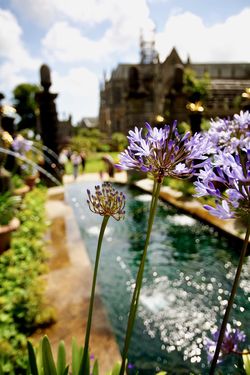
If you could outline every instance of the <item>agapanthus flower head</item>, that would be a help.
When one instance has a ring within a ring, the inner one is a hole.
[[[118,221],[124,218],[125,214],[125,203],[126,199],[125,195],[121,192],[119,192],[113,188],[111,184],[105,181],[101,186],[95,186],[95,194],[91,194],[90,190],[87,190],[88,198],[87,202],[89,207],[91,211],[102,216],[111,216]]]
[[[32,146],[32,141],[25,139],[22,135],[18,134],[14,139],[11,145],[14,151],[19,153],[24,154],[30,150]]]
[[[215,198],[215,207],[208,205],[203,206],[214,215],[222,219],[226,219],[234,217],[242,217],[250,215],[250,149],[244,150],[231,154],[225,151],[219,151],[217,155],[208,159],[207,163],[197,174],[197,180],[194,184],[196,188],[196,197],[207,196],[211,196]]]
[[[233,153],[239,148],[243,149],[250,145],[250,111],[244,111],[246,112],[241,111],[240,114],[235,114],[232,118],[211,120],[210,127],[207,133],[207,137],[209,138],[213,145],[213,153],[217,153],[218,149],[223,150],[227,152]]]
[[[203,141],[203,136],[196,134],[193,138],[189,132],[184,135],[180,135],[177,130],[177,124],[175,121],[172,126],[166,125],[162,128],[151,127],[150,124],[146,123],[146,132],[145,137],[142,133],[143,129],[134,128],[134,131],[130,130],[128,135],[129,145],[125,151],[120,154],[120,161],[117,167],[121,169],[133,169],[151,173],[155,179],[160,183],[165,176],[170,176],[178,178],[191,176],[194,168],[192,163],[194,159],[200,159],[201,154],[204,154],[205,145]],[[208,144],[208,140],[204,141]]]
[[[230,324],[227,324],[227,326],[223,340],[219,357],[218,362],[222,362],[224,358],[226,355],[231,353],[236,352],[239,350],[239,344],[245,341],[246,337],[245,333],[237,328],[232,328]],[[205,345],[208,357],[208,361],[210,362],[213,358],[219,336],[219,330],[217,330],[212,334],[212,338],[206,338],[205,343]]]

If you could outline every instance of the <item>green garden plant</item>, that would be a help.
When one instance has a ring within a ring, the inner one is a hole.
[[[50,342],[47,336],[44,336],[41,340],[36,352],[31,342],[28,342],[29,364],[30,370],[30,375],[77,375],[81,373],[81,365],[83,353],[83,347],[79,346],[74,338],[72,341],[72,362],[70,367],[67,362],[66,351],[65,346],[63,341],[59,342],[57,353],[57,361],[54,360],[51,348]],[[87,361],[87,365],[85,370],[84,375],[99,375],[99,366],[97,360],[94,361],[93,366],[90,365],[90,359],[88,355]],[[105,375],[118,375],[119,373],[120,365],[116,363],[112,370]]]
[[[11,248],[0,256],[0,363],[2,363],[2,374],[26,374],[28,362],[27,351],[27,338],[39,324],[44,323],[39,313],[41,309],[43,290],[43,284],[39,278],[46,271],[45,262],[47,258],[44,248],[45,243],[44,238],[44,234],[47,227],[44,207],[46,196],[46,189],[36,189],[26,195],[22,203],[21,209],[18,214],[21,224],[18,230],[14,233],[11,243]],[[50,315],[47,319],[51,319]]]
[[[7,192],[5,193],[0,195],[0,225],[7,225],[15,216],[17,212],[18,207],[20,204],[20,197],[11,195],[11,193]]]

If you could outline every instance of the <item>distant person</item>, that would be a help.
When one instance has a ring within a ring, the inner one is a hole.
[[[71,160],[73,167],[73,172],[74,180],[76,180],[78,175],[79,170],[79,166],[81,163],[81,159],[80,155],[76,152],[73,152],[71,156]]]
[[[102,157],[102,160],[106,163],[107,169],[108,174],[110,178],[113,178],[114,176],[115,171],[114,162],[113,158],[109,155],[107,154]]]
[[[84,172],[86,164],[86,156],[85,152],[82,151],[80,154],[81,159],[82,171]]]
[[[68,155],[67,157],[68,151],[65,149],[63,149],[60,153],[58,159],[59,162],[65,174],[66,166],[66,165],[68,161]]]

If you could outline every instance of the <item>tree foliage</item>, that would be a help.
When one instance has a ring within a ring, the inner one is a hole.
[[[17,112],[21,119],[18,124],[18,130],[28,128],[35,129],[36,125],[36,111],[38,107],[35,98],[35,94],[39,91],[39,87],[37,85],[33,84],[26,83],[22,83],[15,87],[13,91],[14,101],[14,105]]]
[[[188,68],[187,67],[184,71],[184,75],[183,79],[184,81],[183,92],[188,96],[188,100],[192,102],[196,102],[197,101],[206,99],[208,96],[209,89],[210,85],[210,78],[208,73],[204,73],[202,77],[201,78],[197,78],[196,74],[192,69]]]

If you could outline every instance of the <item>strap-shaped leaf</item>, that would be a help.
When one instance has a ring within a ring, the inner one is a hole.
[[[245,350],[244,349],[242,357],[243,359],[244,367],[246,374],[246,375],[250,375],[250,354],[243,354],[245,353],[249,353],[247,352],[249,351]]]
[[[33,346],[29,340],[27,343],[28,353],[29,363],[31,375],[39,375],[37,365],[35,352]],[[1,371],[0,373],[1,375]]]
[[[115,364],[112,370],[112,371],[111,375],[119,375],[120,370],[121,366],[121,365],[119,362]]]
[[[64,370],[63,375],[68,375],[69,369],[69,364]]]
[[[57,375],[63,375],[66,367],[66,353],[65,346],[63,341],[62,340],[59,344],[58,348],[57,363]]]
[[[80,364],[80,360],[81,360],[79,356],[80,355],[80,351],[76,340],[74,337],[72,340],[72,375],[77,375],[79,370]]]
[[[99,375],[99,367],[98,362],[99,361],[95,360],[92,372],[92,375]]]
[[[47,336],[44,336],[42,342],[42,357],[43,361],[44,375],[57,375],[57,373],[55,363],[53,357],[49,340]]]
[[[78,375],[90,375],[90,361],[89,354],[88,352],[87,358],[87,362],[85,363],[82,362],[83,358],[83,348],[81,348],[81,354],[80,358],[81,358],[80,362],[80,366],[79,370]]]
[[[41,338],[39,342],[38,351],[37,349],[36,356],[37,366],[39,375],[44,375],[43,365],[42,354],[42,343],[43,339]]]

